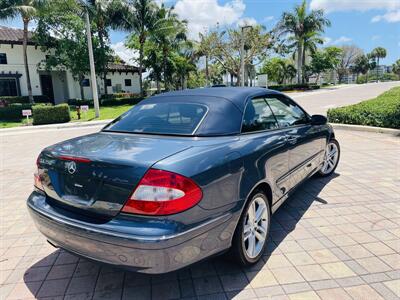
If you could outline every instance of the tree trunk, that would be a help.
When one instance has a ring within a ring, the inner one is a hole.
[[[167,77],[167,50],[165,49],[163,49],[163,65],[164,81],[164,87],[166,91],[169,91],[169,83]]]
[[[305,67],[306,63],[305,65],[306,54],[305,52],[305,48],[303,45],[302,52],[302,84],[306,83],[305,82],[306,77]]]
[[[377,61],[376,72],[376,80],[378,83],[379,77],[379,57],[377,57]]]
[[[157,78],[156,83],[157,93],[160,94],[161,92],[160,80],[158,79]]]
[[[139,54],[139,78],[140,96],[143,97],[144,97],[143,84],[142,74],[143,72],[143,59],[144,45],[144,41],[141,41],[140,45]]]
[[[209,84],[209,76],[208,61],[208,55],[205,56],[205,62],[206,72],[205,76],[206,74],[206,86],[210,85]]]
[[[28,63],[27,52],[28,32],[28,27],[29,19],[25,18],[23,20],[23,26],[24,24],[23,31],[23,56],[25,69],[27,86],[29,101],[30,103],[34,103],[34,101],[32,91],[30,76]]]
[[[300,84],[302,79],[302,46],[301,42],[298,46],[297,53],[297,83]]]
[[[80,76],[79,78],[79,82],[80,90],[81,99],[84,100],[84,91],[83,87],[82,82],[84,78],[84,76]]]
[[[108,93],[107,80],[107,62],[104,62],[104,64],[102,67],[103,70],[102,70],[104,90],[104,95],[107,95]],[[105,46],[104,43],[104,39],[103,28],[100,27],[98,31],[100,47],[101,48],[103,53],[104,53]]]

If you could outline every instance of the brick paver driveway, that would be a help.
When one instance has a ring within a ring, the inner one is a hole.
[[[234,298],[241,299],[263,298],[296,299],[395,299],[400,297],[400,179],[399,159],[400,155],[400,139],[388,135],[343,131],[335,131],[342,146],[341,162],[334,177],[327,179],[311,179],[274,215],[268,250],[260,263],[250,269],[241,269],[220,257],[202,263],[182,271],[160,276],[149,276],[126,272],[92,263],[51,247],[37,231],[29,218],[25,205],[25,201],[32,188],[32,176],[38,151],[46,145],[74,136],[94,131],[94,128],[45,131],[1,137],[1,232],[0,267],[1,299],[45,298],[58,299],[108,299],[191,298],[214,299]]]

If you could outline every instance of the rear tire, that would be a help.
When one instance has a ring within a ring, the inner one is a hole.
[[[332,138],[328,143],[326,148],[323,165],[317,174],[322,177],[326,177],[331,175],[332,174],[333,174],[337,167],[340,159],[340,146],[337,140]]]
[[[231,255],[233,259],[243,266],[248,266],[257,263],[262,256],[266,247],[269,233],[271,215],[270,206],[267,198],[264,193],[256,192],[249,200],[244,209],[236,229],[232,242]]]

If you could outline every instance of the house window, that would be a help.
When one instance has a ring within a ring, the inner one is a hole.
[[[0,64],[7,64],[7,58],[6,53],[0,53]]]
[[[18,96],[17,84],[16,79],[12,78],[0,78],[0,96]]]
[[[132,86],[132,84],[131,79],[125,79],[125,86]]]
[[[112,82],[111,79],[106,79],[106,83],[107,87],[110,86],[112,86]]]
[[[82,86],[85,87],[89,87],[90,86],[90,82],[89,79],[83,79],[82,82]]]

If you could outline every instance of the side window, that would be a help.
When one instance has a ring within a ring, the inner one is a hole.
[[[277,122],[271,110],[267,104],[264,98],[255,98],[250,101],[247,105],[245,111],[242,126],[242,133],[259,131],[263,130],[279,128]]]
[[[7,64],[7,58],[6,53],[0,53],[0,64]]]
[[[282,98],[271,98],[266,99],[279,124],[280,127],[286,127],[304,124],[307,124],[309,121],[307,116],[301,108],[291,101],[282,97]]]

